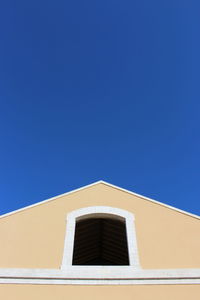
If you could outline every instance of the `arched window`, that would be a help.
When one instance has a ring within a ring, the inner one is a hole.
[[[86,219],[81,219],[76,221],[75,232],[73,255],[72,265],[129,265],[129,258],[128,251],[126,230],[125,219],[121,218],[108,214],[104,216],[101,216],[97,215],[90,216]]]
[[[127,211],[113,207],[103,206],[91,206],[73,211],[67,215],[66,233],[65,240],[63,258],[61,268],[63,270],[69,270],[69,268],[74,268],[72,271],[84,274],[84,267],[88,269],[92,265],[91,274],[97,274],[94,268],[98,268],[106,266],[110,268],[108,271],[114,274],[114,270],[111,271],[112,268],[122,267],[134,267],[134,269],[140,269],[134,220],[133,214]]]

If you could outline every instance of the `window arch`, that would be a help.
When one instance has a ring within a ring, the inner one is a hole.
[[[66,232],[63,259],[61,269],[64,270],[71,266],[88,266],[110,266],[131,266],[136,268],[140,268],[138,255],[134,220],[134,216],[129,212],[121,209],[105,206],[93,206],[76,210],[69,213],[67,217]]]

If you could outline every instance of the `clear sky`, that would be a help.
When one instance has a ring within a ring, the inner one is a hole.
[[[32,204],[93,182],[101,179],[190,212],[200,215],[200,36],[200,2],[191,0],[150,0],[103,0],[45,1],[41,0],[27,1],[2,0],[0,6],[0,184],[0,214]]]

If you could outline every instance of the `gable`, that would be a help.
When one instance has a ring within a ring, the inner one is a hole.
[[[145,269],[194,268],[200,268],[200,242],[199,238],[200,226],[199,219],[155,202],[147,200],[138,195],[123,190],[101,182],[73,192],[56,197],[52,201],[47,201],[31,207],[6,216],[0,219],[0,227],[1,245],[3,245],[0,249],[0,268],[60,268],[63,254],[67,214],[75,210],[91,206],[108,206],[126,210],[134,214],[139,255],[141,266]]]

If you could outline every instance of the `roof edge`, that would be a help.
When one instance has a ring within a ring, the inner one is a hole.
[[[134,192],[128,190],[117,186],[106,182],[102,180],[101,179],[101,183],[102,183],[109,186],[114,188],[125,192],[133,195],[143,199],[149,201],[158,205],[160,205],[172,210],[174,210],[178,212],[186,215],[192,217],[199,219],[200,219],[200,216],[195,214],[190,213],[188,212],[175,207],[158,201],[154,199],[144,196]]]
[[[17,213],[30,208],[41,205],[54,200],[61,197],[77,192],[95,185],[100,183],[104,183],[105,184],[102,180],[95,182],[81,187],[58,195],[41,201],[24,207],[18,209],[4,214],[2,215],[0,215],[0,219],[4,217],[6,217],[13,214]]]
[[[117,186],[102,180],[100,180],[92,183],[81,187],[62,194],[55,196],[39,202],[32,204],[16,210],[0,215],[0,219],[14,214],[33,207],[41,205],[54,200],[61,197],[72,194],[73,193],[78,192],[82,190],[96,185],[101,183],[111,187],[130,194],[138,197],[151,202],[155,204],[163,206],[167,208],[178,212],[197,219],[200,219],[200,216],[196,215],[169,205],[147,197],[133,192],[123,188]]]

